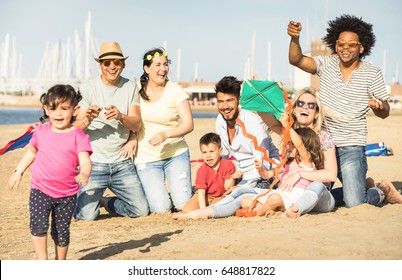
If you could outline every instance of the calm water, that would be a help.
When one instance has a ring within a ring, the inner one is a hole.
[[[43,115],[43,111],[40,109],[32,109],[10,108],[0,108],[0,125],[22,124],[24,123],[31,124],[39,122],[39,118]],[[219,113],[193,113],[193,118],[215,118]]]

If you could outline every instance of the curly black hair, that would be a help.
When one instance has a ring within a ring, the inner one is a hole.
[[[338,40],[340,33],[345,32],[352,32],[357,34],[360,42],[364,48],[364,51],[360,54],[360,58],[363,58],[371,53],[371,50],[374,46],[376,38],[373,32],[373,25],[366,22],[356,16],[344,14],[334,19],[328,22],[329,27],[327,29],[327,33],[322,39],[327,45],[331,50],[334,55],[336,52],[336,40]]]

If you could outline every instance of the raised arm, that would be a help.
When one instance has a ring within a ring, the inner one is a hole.
[[[316,74],[316,64],[314,59],[310,57],[303,55],[299,40],[302,27],[301,23],[292,21],[288,24],[287,33],[291,38],[289,48],[289,63],[301,69],[302,70],[312,74]]]

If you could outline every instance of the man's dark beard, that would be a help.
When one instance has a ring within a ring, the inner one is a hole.
[[[239,110],[237,110],[233,116],[234,117],[229,118],[225,118],[225,117],[221,112],[221,114],[224,119],[224,120],[228,122],[229,121],[235,121],[237,118],[239,114]]]

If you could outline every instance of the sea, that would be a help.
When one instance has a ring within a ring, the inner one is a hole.
[[[28,108],[30,109],[20,108],[13,108],[7,107],[9,108],[0,108],[0,125],[4,125],[27,124],[33,124],[39,122],[39,118],[43,115],[43,110],[39,109],[34,109]],[[216,118],[219,113],[207,112],[193,112],[193,118]]]

